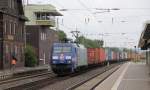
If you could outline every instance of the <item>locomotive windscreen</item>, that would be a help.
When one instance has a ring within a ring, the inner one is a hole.
[[[65,47],[67,46],[59,47],[58,46],[53,48],[53,53],[70,53],[71,51],[71,47]]]

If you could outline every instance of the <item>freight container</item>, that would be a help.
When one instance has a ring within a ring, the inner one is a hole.
[[[77,61],[77,65],[78,67],[81,66],[87,66],[88,65],[87,58],[87,50],[83,45],[79,45],[79,47],[77,47],[77,56],[78,54],[77,59],[78,57]]]
[[[99,48],[95,48],[95,52],[96,56],[95,54],[96,58],[95,56],[96,60],[96,62],[95,60],[96,64],[100,63],[100,52]]]
[[[108,61],[112,60],[112,56],[113,54],[111,49],[110,48],[106,48],[105,50],[106,56],[106,61]]]
[[[105,49],[106,61],[108,61],[108,49],[106,47]]]
[[[125,61],[126,60],[128,59],[127,52],[124,53],[125,57]]]
[[[88,48],[88,63],[91,64],[99,64],[105,61],[106,58],[105,51],[103,48]]]
[[[96,59],[96,52],[94,48],[88,48],[87,50],[88,62],[89,66],[91,64],[95,64],[96,62],[95,63]]]
[[[112,60],[116,61],[117,59],[117,53],[114,51],[112,51],[113,55],[112,56]]]
[[[123,60],[122,59],[122,52],[119,52],[119,61]]]
[[[118,50],[117,55],[117,60],[118,62],[120,60],[120,56],[118,55],[120,55]]]
[[[100,63],[104,62],[106,58],[105,51],[103,48],[96,48],[96,58],[98,61],[98,63]]]
[[[124,57],[124,52],[121,52],[121,58],[123,61]]]
[[[98,60],[97,64],[98,62],[99,64],[103,62],[104,62],[105,56],[105,52],[103,48],[97,48],[95,49],[96,51],[96,60]]]
[[[111,61],[113,61],[115,58],[115,53],[116,52],[112,51],[112,57]]]
[[[100,63],[105,61],[106,59],[105,50],[103,48],[99,48],[99,57]]]

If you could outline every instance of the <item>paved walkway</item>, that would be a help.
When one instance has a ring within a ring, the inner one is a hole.
[[[119,70],[118,70],[109,77],[98,86],[95,90],[150,90],[150,81],[149,70],[147,66],[143,63],[135,63],[131,62],[129,63],[124,64]]]

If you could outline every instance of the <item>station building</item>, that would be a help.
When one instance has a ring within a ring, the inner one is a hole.
[[[24,15],[23,5],[22,4],[22,0],[0,0],[0,70],[6,69],[10,69],[12,66],[11,64],[12,56],[15,56],[17,60],[16,68],[17,67],[23,67],[24,65],[24,58],[25,36],[25,22],[27,19]]]
[[[26,32],[27,32],[26,36],[26,40],[27,44],[29,44],[34,47],[38,61],[37,65],[44,65],[49,64],[51,55],[51,51],[52,45],[54,42],[58,42],[59,38],[58,39],[57,31],[56,31],[51,28],[56,27],[56,16],[61,16],[63,15],[59,13],[54,6],[50,5],[51,4],[45,5],[40,5],[30,4],[25,6],[25,14],[27,18],[28,16],[29,22],[26,22]]]

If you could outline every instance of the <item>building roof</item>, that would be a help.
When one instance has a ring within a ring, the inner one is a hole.
[[[9,7],[4,4],[4,6],[2,2],[4,2],[4,0],[1,1],[2,5],[0,7],[0,12],[4,14],[12,16],[20,19],[20,20],[27,21],[28,19],[29,18],[25,17],[24,12],[22,1],[23,0],[16,0],[17,4],[16,4],[18,8],[16,9],[9,8]],[[6,2],[8,3],[7,0]]]
[[[29,10],[36,13],[37,12],[48,12],[52,14],[54,16],[62,16],[62,14],[58,12],[54,6],[50,4],[38,5],[34,4],[30,4],[26,6],[25,5],[25,10]]]
[[[28,18],[23,15],[15,15],[6,11],[0,9],[0,13],[1,13],[15,17],[16,17],[22,20],[27,21],[28,21]]]
[[[142,31],[139,43],[139,47],[142,49],[147,49],[150,45],[150,21],[146,21],[144,25],[144,30]]]

